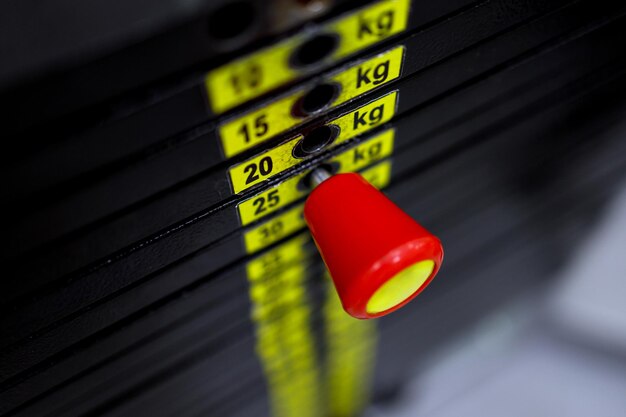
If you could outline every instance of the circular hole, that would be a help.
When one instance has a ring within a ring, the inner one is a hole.
[[[302,140],[297,143],[292,152],[293,156],[297,158],[304,158],[310,155],[317,153],[333,142],[339,133],[339,127],[332,125],[325,125],[316,128],[307,133]]]
[[[297,68],[302,67],[307,67],[320,62],[334,52],[338,45],[338,39],[335,35],[327,34],[320,34],[310,39],[304,43],[297,49],[294,52],[290,59],[291,65]]]
[[[252,27],[255,19],[255,9],[251,3],[244,1],[235,1],[224,5],[213,12],[208,19],[208,31],[211,36],[218,40],[230,40],[242,34]]]
[[[301,143],[301,147],[302,151],[306,154],[312,154],[317,152],[324,148],[328,144],[332,141],[333,137],[333,129],[329,126],[322,126],[315,129],[308,133],[304,138]]]
[[[335,99],[339,91],[338,85],[333,84],[322,84],[316,86],[304,95],[300,103],[300,111],[305,115],[310,115],[318,112],[330,106]]]

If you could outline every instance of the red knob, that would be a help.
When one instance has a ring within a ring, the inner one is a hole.
[[[422,291],[436,275],[443,259],[443,249],[439,240],[411,218],[379,191],[359,175],[351,173],[335,175],[320,182],[307,199],[304,209],[304,216],[312,235],[331,276],[344,308],[351,316],[363,319],[383,316],[403,306]]]

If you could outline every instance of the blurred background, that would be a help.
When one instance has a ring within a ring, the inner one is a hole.
[[[580,416],[592,414],[602,416],[620,415],[625,408],[626,377],[624,356],[625,294],[623,275],[626,267],[623,259],[626,194],[623,185],[602,212],[598,223],[576,243],[568,260],[551,278],[552,282],[523,295],[520,299],[482,319],[452,342],[428,357],[424,364],[419,366],[396,401],[373,406],[366,415],[406,416],[425,415],[449,416],[464,415],[484,415],[540,416],[557,415]]]

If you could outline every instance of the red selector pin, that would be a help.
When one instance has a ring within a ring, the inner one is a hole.
[[[349,314],[357,318],[365,319],[383,316],[403,306],[420,293],[432,280],[440,268],[443,258],[443,249],[439,239],[422,227],[383,194],[358,174],[352,173],[332,176],[321,167],[311,173],[311,182],[315,187],[305,203],[304,216],[317,246],[328,269],[344,308]]]

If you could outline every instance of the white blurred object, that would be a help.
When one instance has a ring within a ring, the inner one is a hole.
[[[623,192],[617,196],[608,209],[605,217],[583,245],[577,251],[564,274],[564,278],[555,289],[551,302],[550,309],[552,319],[566,330],[579,338],[594,341],[609,348],[626,353],[626,186]]]
[[[623,192],[614,199],[601,222],[576,251],[570,262],[539,308],[536,299],[513,306],[483,322],[468,335],[459,340],[442,355],[428,362],[433,364],[430,368],[420,370],[417,378],[410,383],[402,400],[390,407],[374,407],[367,411],[369,416],[402,417],[503,417],[613,417],[626,415],[626,186]]]

